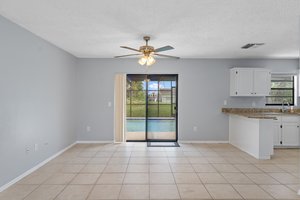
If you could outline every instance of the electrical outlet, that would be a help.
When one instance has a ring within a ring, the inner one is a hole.
[[[30,153],[30,147],[28,146],[25,147],[25,152],[26,154]]]
[[[110,100],[108,103],[108,107],[111,107],[112,106],[112,102]]]
[[[224,103],[223,103],[225,107],[227,104],[227,100],[224,100]]]

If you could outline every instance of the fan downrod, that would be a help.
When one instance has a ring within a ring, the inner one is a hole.
[[[150,36],[144,36],[143,38],[146,42],[146,47],[148,44],[149,39],[150,41]]]
[[[150,40],[150,36],[144,36],[143,38],[146,42]]]

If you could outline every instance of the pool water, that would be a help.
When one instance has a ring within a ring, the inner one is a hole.
[[[174,120],[168,120],[164,119],[162,120],[150,119],[152,120],[148,120],[148,132],[175,132],[176,128],[176,121]],[[127,132],[145,132],[146,120],[140,119],[127,119],[126,122]]]

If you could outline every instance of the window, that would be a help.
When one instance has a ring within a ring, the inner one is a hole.
[[[283,75],[275,74],[277,75],[272,75],[271,80],[271,89],[270,96],[266,96],[266,105],[282,105],[283,101],[287,102],[291,105],[295,105],[295,78],[297,78],[293,75]]]
[[[174,117],[176,113],[176,76],[168,75],[147,75],[138,75],[134,74],[132,75],[127,75],[127,96],[126,101],[127,113],[127,117],[144,117],[148,114],[149,117]],[[148,107],[148,113],[145,112]],[[151,80],[149,78],[150,76]]]

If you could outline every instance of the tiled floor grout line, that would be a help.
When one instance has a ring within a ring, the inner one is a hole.
[[[205,184],[204,182],[203,184],[203,182],[199,176],[198,173],[193,165],[192,163],[191,165],[195,172],[201,183],[211,198],[212,199],[214,199],[212,195],[209,191]],[[210,162],[206,159],[208,162],[207,164],[210,164],[214,170],[215,169],[217,171],[211,163],[208,163]],[[205,162],[204,164],[206,164]]]
[[[220,146],[207,146],[187,145],[182,147],[182,150],[167,151],[166,148],[155,150],[148,149],[141,145],[137,144],[130,146],[130,153],[126,157],[126,152],[129,152],[126,146],[116,146],[112,148],[109,143],[107,147],[104,145],[93,153],[93,146],[78,146],[62,157],[56,162],[49,162],[52,164],[62,165],[62,168],[47,172],[48,168],[45,168],[45,171],[41,171],[41,173],[51,173],[51,176],[47,178],[38,184],[31,184],[38,186],[22,198],[25,199],[44,185],[61,185],[65,186],[61,190],[54,198],[57,199],[60,194],[65,191],[68,186],[73,185],[72,182],[79,174],[88,173],[92,174],[96,172],[82,172],[89,165],[104,165],[104,167],[97,178],[86,198],[87,200],[96,186],[100,178],[105,171],[107,165],[122,164],[127,157],[126,168],[118,196],[118,200],[120,198],[120,194],[130,165],[147,165],[148,178],[149,200],[151,196],[151,173],[150,166],[153,164],[159,165],[167,164],[170,168],[179,196],[182,199],[179,189],[180,182],[178,184],[173,173],[192,173],[192,172],[181,172],[181,170],[175,170],[170,166],[183,165],[187,165],[191,167],[193,171],[210,196],[212,197],[211,193],[207,189],[206,185],[211,184],[225,184],[230,185],[241,198],[245,199],[239,191],[233,185],[254,185],[258,187],[267,194],[274,199],[276,197],[266,189],[260,186],[267,185],[274,185],[270,183],[259,183],[253,180],[246,174],[265,174],[279,183],[275,185],[286,187],[289,191],[294,191],[294,189],[287,185],[296,185],[300,183],[292,183],[293,179],[292,178],[290,183],[283,181],[280,176],[271,176],[271,174],[281,173],[285,173],[299,180],[299,178],[295,173],[291,172],[295,169],[282,166],[283,164],[292,165],[297,160],[296,156],[291,157],[286,164],[283,156],[289,153],[294,155],[298,152],[290,151],[279,151],[280,155],[273,161],[261,161],[254,160],[243,153],[230,148],[223,152],[221,148],[227,148]],[[215,170],[215,172],[225,179],[227,183],[204,183],[199,176],[199,174],[204,172],[196,172],[196,164],[209,164],[211,168]],[[61,173],[74,174],[74,176],[65,184],[44,184],[50,179],[52,175]],[[238,173],[248,178],[252,183],[241,183],[228,180],[229,177],[223,175],[227,173]],[[109,150],[113,152],[104,164],[101,160],[90,163],[93,158],[99,158],[95,156],[100,152],[109,152]],[[73,172],[62,172],[63,167],[67,165],[82,165],[82,168]],[[224,170],[219,171],[216,167],[217,164],[226,164],[233,167],[238,171],[232,172]],[[262,172],[255,172],[249,171],[245,168],[240,168],[236,165],[242,165],[254,167],[260,170]],[[146,158],[148,159],[138,161],[135,163],[131,163],[133,152],[137,152],[135,158]],[[167,160],[167,163],[157,163],[158,160],[151,162],[151,158],[163,158]],[[205,152],[201,152],[201,148],[207,149],[207,152],[215,152],[216,155],[209,153],[205,157]],[[200,152],[202,156],[196,156],[191,152]],[[30,185],[30,179],[24,184],[19,185]],[[139,168],[138,168],[132,172],[139,173]],[[268,166],[278,167],[278,172],[276,168],[268,168]],[[219,158],[224,158],[224,161],[217,159]],[[162,157],[159,152],[164,152]],[[120,163],[116,163],[120,157]],[[51,170],[51,165],[49,165],[49,170]],[[199,184],[197,183],[187,183],[190,184]],[[134,184],[137,185],[144,185],[142,184]],[[298,164],[295,165],[299,168]],[[118,151],[120,154],[116,154]],[[202,158],[198,160],[197,158]]]
[[[23,198],[23,200],[27,198],[29,196],[34,192],[38,190],[41,186],[45,185],[44,183],[50,179],[52,177],[50,176],[41,183],[39,184],[32,184],[34,185],[38,185],[38,187],[36,188]],[[59,194],[63,192],[65,189],[71,182],[75,177],[76,177],[77,173],[71,180],[68,184],[64,185],[63,183],[64,187],[54,198],[55,199],[57,198]],[[74,164],[72,163],[68,163],[66,164]],[[65,165],[66,163],[64,163],[62,164]],[[48,164],[47,162],[46,166]],[[54,174],[56,173],[55,171]],[[58,185],[57,183],[56,185]]]
[[[118,199],[120,199],[120,197],[124,184],[124,183],[126,176],[127,172],[130,159],[132,154],[132,149],[131,151],[127,165],[125,172],[124,171],[124,176],[122,181],[121,188],[118,195]]]
[[[27,198],[27,197],[35,191],[40,187],[41,187],[41,183],[40,185],[36,184],[38,185],[36,188],[23,198],[22,197],[23,200]]]
[[[260,185],[256,183],[252,180],[246,175],[247,173],[242,171],[233,165],[240,164],[245,164],[250,165],[248,164],[252,165],[262,171],[263,172],[255,172],[258,174],[262,173],[264,174],[268,174],[268,173],[260,169],[252,163],[234,163],[236,164],[228,163],[230,164],[236,168],[236,169],[240,171],[235,173],[239,173],[240,173],[247,177],[248,179],[252,181],[252,183],[247,183],[249,184],[245,183],[244,185],[256,185],[257,186],[265,192],[273,199],[275,199],[272,195],[261,187],[260,186]],[[233,173],[235,172],[221,172],[217,170],[218,173],[226,180],[228,184],[230,184],[233,189],[244,199],[241,193],[239,192],[238,191],[234,186],[236,184],[243,185],[242,183],[230,183],[223,174],[226,173]],[[254,172],[247,172],[250,173],[256,173]],[[279,183],[281,184],[280,181]]]
[[[151,180],[150,169],[150,158],[148,158],[149,160],[148,165],[147,163],[148,167],[148,196],[149,198],[147,199],[151,199],[151,184],[150,186],[151,182],[150,178]]]
[[[239,173],[243,174],[245,176],[250,180],[252,181],[252,184],[251,185],[255,185],[257,186],[265,192],[273,199],[275,198],[270,194],[270,193],[266,191],[261,187],[260,186],[260,185],[256,183],[250,178],[245,174],[248,174],[242,171],[237,168],[240,172]],[[236,184],[243,185],[240,183],[232,183],[228,182],[228,181],[223,175],[220,171],[221,176],[223,176],[224,178],[232,187],[243,199],[245,199],[240,192],[238,192],[234,186],[234,184]],[[247,163],[254,166],[260,170],[265,174],[265,173],[267,173],[262,170],[258,168],[258,167],[251,163]],[[244,184],[246,185],[250,185],[250,182],[249,184]],[[232,164],[233,166],[235,165],[233,164]],[[254,172],[249,172],[252,173]],[[259,174],[261,173],[256,173]]]
[[[99,151],[99,150],[97,151],[96,152],[93,157],[90,157],[89,161],[85,163],[85,164],[72,179],[68,184],[68,186],[71,185],[72,182],[80,172],[82,172],[83,169],[88,165],[93,165],[104,164],[105,166],[102,171],[99,175],[99,176],[96,180],[94,184],[91,184],[92,185],[93,185],[86,198],[87,199],[88,199],[93,190],[97,184],[97,182],[101,176],[106,167],[108,162],[102,163],[90,163],[91,160],[95,158],[100,158],[96,156]],[[107,157],[99,157],[101,158],[105,158]],[[110,155],[109,160],[111,157]],[[85,150],[81,151],[82,152]],[[93,174],[95,173],[90,173]],[[89,185],[90,185],[90,184],[86,184]],[[57,196],[56,199],[58,196],[57,194]],[[79,152],[78,154],[80,154]],[[80,183],[79,185],[81,185]]]
[[[72,180],[69,182],[68,186],[73,184],[71,184],[72,182],[80,173],[88,164],[92,159],[93,158],[95,157],[91,157],[87,163],[85,163],[85,165],[79,170],[78,171],[76,175],[77,176],[74,176]],[[89,192],[86,198],[87,200],[89,195],[90,194],[95,186],[96,185],[93,185],[91,190]],[[79,152],[78,155],[80,154]]]
[[[175,183],[179,196],[180,199],[182,199],[179,188],[176,181],[174,174],[174,172],[171,166],[171,164],[169,159],[168,157],[168,162],[171,169],[172,175],[174,179]]]
[[[75,173],[75,175],[65,186],[54,198],[54,200],[58,198],[60,194],[64,192],[65,190],[75,178],[78,174],[80,170],[76,173],[73,172],[74,175]],[[62,165],[65,166],[67,164],[69,164],[65,162],[64,161]]]
[[[218,174],[219,174],[225,179],[227,183],[225,184],[230,184],[233,189],[239,194],[242,199],[245,199],[239,191],[234,187],[234,183],[232,183],[228,182],[228,181],[224,176],[222,173],[232,173],[230,172],[221,172],[212,165],[214,167]],[[250,177],[246,176],[246,174],[235,166],[233,165],[238,164],[240,163],[234,163],[236,164],[231,163],[227,163],[231,165],[239,171],[239,172],[236,173],[240,173],[244,175],[256,185],[260,188],[262,189],[264,189],[260,187],[250,179],[248,178]],[[268,195],[269,194],[271,198],[272,196],[272,199],[274,199],[272,195],[267,192]],[[207,189],[206,185],[204,184],[203,184],[206,189]],[[247,164],[251,164],[253,163],[249,163]],[[264,191],[266,192],[267,191],[263,190]],[[241,183],[236,183],[239,184]],[[209,192],[208,189],[207,191]],[[210,164],[212,164],[211,162]],[[246,183],[245,185],[247,185]]]
[[[238,193],[236,194],[240,194],[239,195],[242,199],[246,199],[244,198],[243,198],[242,194],[237,191],[235,187],[234,187],[232,183],[228,182],[228,181],[222,174],[220,171],[219,173],[228,183],[234,190],[236,192]]]

